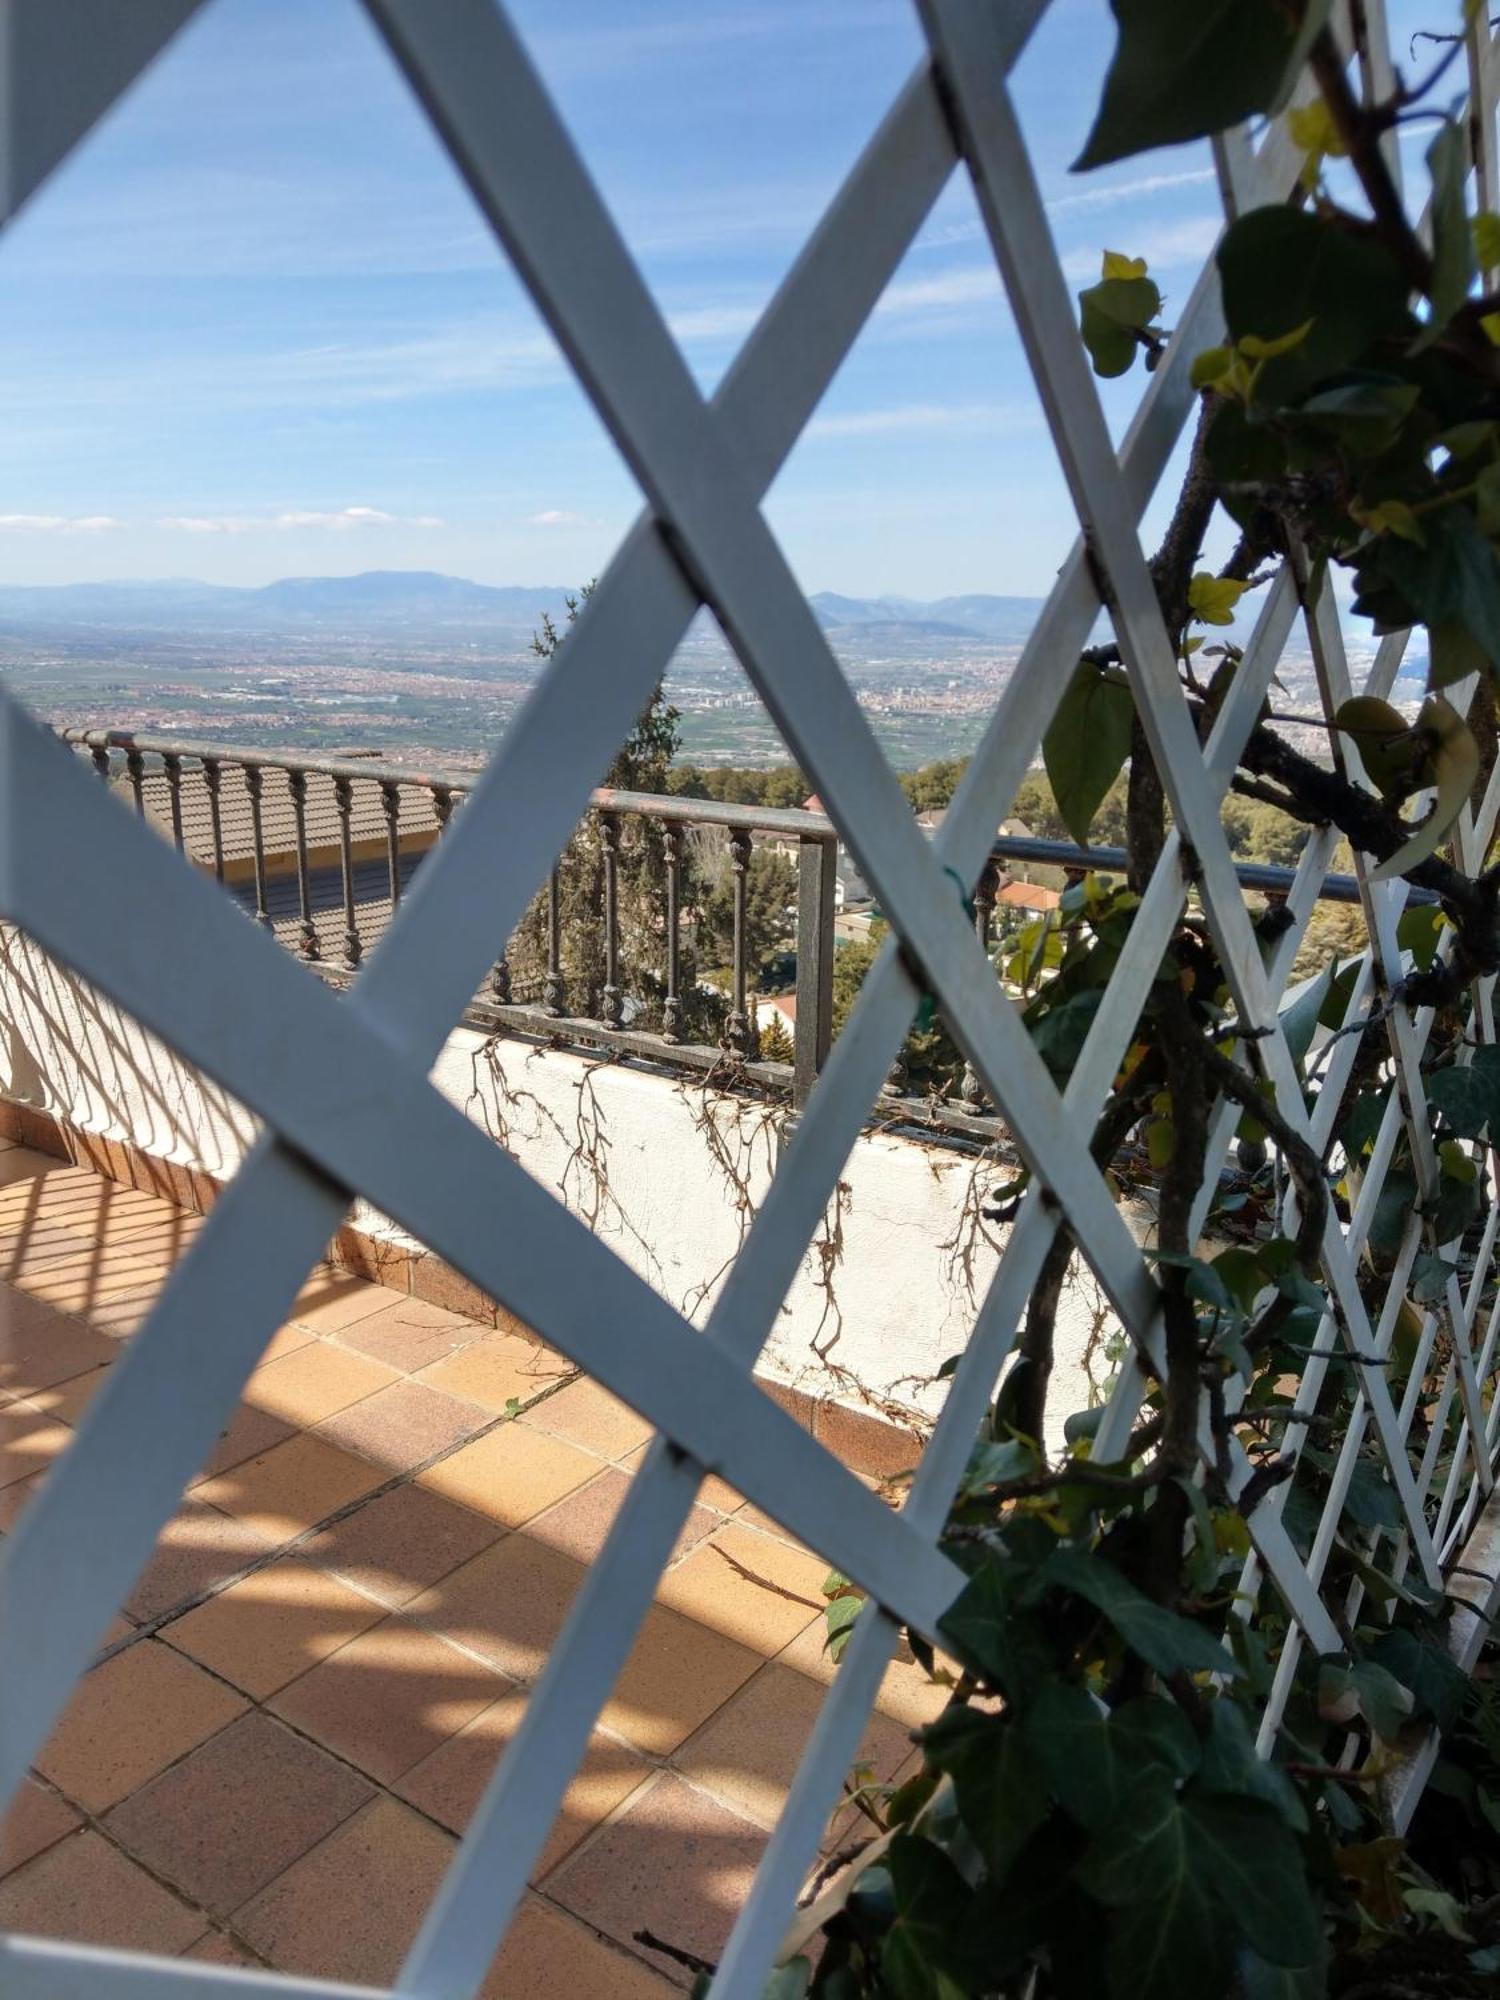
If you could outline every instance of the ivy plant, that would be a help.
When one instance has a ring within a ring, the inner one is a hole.
[[[1431,35],[1428,74],[1375,90],[1358,5],[1350,47],[1328,0],[1112,0],[1118,38],[1080,171],[1255,122],[1301,155],[1288,200],[1239,212],[1217,246],[1224,337],[1190,361],[1200,408],[1189,463],[1151,572],[1187,706],[1203,736],[1244,664],[1235,624],[1286,560],[1310,615],[1335,581],[1375,636],[1413,629],[1428,683],[1417,713],[1366,695],[1286,718],[1268,702],[1233,773],[1234,792],[1344,840],[1415,891],[1396,934],[1399,974],[1350,1014],[1359,960],[1335,953],[1289,998],[1281,1023],[1325,1142],[1320,1151],[1278,1114],[1203,916],[1191,899],[1162,956],[1090,1144],[1119,1198],[1150,1202],[1163,1336],[1132,1431],[1100,1456],[1101,1410],[1054,1411],[1054,1334],[1073,1244],[1064,1225],[1042,1262],[1001,1383],[945,1526],[944,1545],[967,1579],[933,1649],[914,1631],[910,1649],[947,1691],[944,1713],[916,1736],[921,1768],[895,1789],[861,1788],[869,1833],[821,1874],[770,1990],[779,1996],[907,2000],[1314,2000],[1395,1939],[1440,1929],[1463,1978],[1489,1975],[1453,1898],[1382,1816],[1382,1782],[1414,1731],[1454,1725],[1467,1688],[1446,1647],[1447,1604],[1409,1559],[1399,1505],[1377,1443],[1353,1422],[1370,1366],[1422,1411],[1430,1491],[1462,1473],[1461,1399],[1445,1396],[1441,1314],[1461,1290],[1493,1291],[1480,1256],[1480,1148],[1500,1136],[1500,1052],[1480,1044],[1477,984],[1500,969],[1500,870],[1454,843],[1455,824],[1494,766],[1500,611],[1500,218],[1474,205],[1470,129],[1447,94],[1469,20],[1457,11]],[[1043,754],[1060,815],[1079,843],[1124,772],[1127,866],[1075,882],[1056,911],[1011,939],[998,967],[1057,1081],[1069,1076],[1134,928],[1168,829],[1167,806],[1118,648],[1104,643],[1073,663]],[[1101,378],[1156,367],[1172,335],[1163,291],[1129,250],[1110,249],[1079,301],[1079,336]],[[1270,1495],[1294,1549],[1319,1556],[1322,1601],[1338,1610],[1340,1650],[1288,1649],[1288,1618],[1269,1587],[1248,1595],[1251,1518]],[[1347,1224],[1376,1157],[1384,1182],[1356,1271],[1374,1321],[1390,1295],[1380,1355],[1356,1355],[1331,1327],[1319,1251],[1330,1212]],[[1397,1087],[1392,1018],[1402,1005],[1432,1010],[1418,1091]],[[1391,172],[1392,134],[1419,116],[1431,133],[1410,207]],[[1213,1188],[1211,1133],[1222,1105],[1239,1118],[1239,1170]],[[857,1590],[829,1579],[828,1644],[840,1653],[862,1611]],[[1292,919],[1272,904],[1256,920],[1268,956]],[[1022,1171],[995,1198],[1002,1223],[1026,1191]],[[1468,1809],[1495,1814],[1495,1795],[1468,1779]],[[1231,554],[1206,561],[1217,520]],[[1261,1722],[1279,1675],[1276,1727]]]

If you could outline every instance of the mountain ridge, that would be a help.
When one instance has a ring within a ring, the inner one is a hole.
[[[0,586],[0,621],[35,627],[78,625],[147,630],[206,624],[222,629],[296,629],[334,625],[393,627],[421,624],[516,632],[529,636],[546,613],[559,618],[572,591],[567,586],[489,585],[435,571],[371,570],[340,576],[292,576],[258,586],[210,584],[193,579],[111,580],[80,584]],[[828,631],[860,631],[872,639],[884,634],[1012,641],[1026,637],[1044,600],[974,593],[927,601],[896,596],[865,598],[820,591],[809,598],[821,625]]]

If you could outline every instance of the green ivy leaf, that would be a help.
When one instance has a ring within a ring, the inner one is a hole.
[[[1370,1659],[1346,1667],[1326,1662],[1320,1669],[1318,1679],[1318,1713],[1326,1720],[1342,1724],[1352,1721],[1356,1714],[1363,1716],[1380,1740],[1393,1743],[1409,1719],[1415,1705],[1414,1696],[1387,1669]]]
[[[980,1441],[972,1451],[960,1489],[966,1495],[977,1493],[996,1485],[1030,1477],[1040,1469],[1036,1447],[1019,1439],[1008,1439],[1003,1441]]]
[[[1217,1267],[1217,1259],[1214,1264],[1192,1254],[1160,1251],[1155,1254],[1158,1266],[1184,1270],[1185,1276],[1185,1289],[1188,1297],[1222,1312],[1234,1312],[1236,1301],[1224,1274]]]
[[[1398,921],[1396,934],[1398,947],[1410,955],[1414,969],[1428,971],[1434,960],[1447,919],[1437,904],[1416,904],[1407,908]]]
[[[1386,537],[1372,547],[1378,559],[1378,573],[1395,586],[1414,617],[1409,621],[1426,623],[1434,632],[1449,625],[1468,635],[1493,673],[1500,667],[1500,560],[1469,509],[1455,504],[1427,517],[1425,546]],[[1368,557],[1360,563],[1360,590],[1364,592]]]
[[[1041,1766],[1053,1795],[1071,1816],[1092,1831],[1108,1826],[1126,1811],[1135,1788],[1153,1771],[1178,1779],[1190,1776],[1198,1763],[1198,1746],[1192,1729],[1176,1705],[1159,1697],[1143,1697],[1109,1713],[1079,1685],[1057,1682],[1042,1690],[1023,1718],[1025,1738]]]
[[[1140,1786],[1121,1821],[1094,1841],[1079,1871],[1086,1888],[1118,1913],[1111,1940],[1111,1988],[1117,1996],[1168,1996],[1194,2000],[1224,1991],[1237,1939],[1253,1939],[1257,1953],[1271,1963],[1298,1966],[1313,1962],[1322,1938],[1298,1844],[1275,1810],[1257,1800],[1177,1792],[1159,1780]]]
[[[1065,1084],[1080,1056],[1090,1028],[1103,1000],[1103,989],[1093,989],[1076,993],[1054,1005],[1049,1006],[1028,1024],[1035,1049],[1059,1083]]]
[[[1408,1291],[1410,1299],[1417,1305],[1433,1305],[1445,1296],[1448,1281],[1456,1267],[1436,1253],[1422,1252],[1414,1260]]]
[[[1441,1115],[1454,1137],[1480,1139],[1500,1108],[1497,1098],[1497,1080],[1486,1067],[1454,1065],[1430,1072],[1424,1079],[1429,1108]]]
[[[1132,364],[1141,334],[1154,325],[1161,308],[1161,295],[1156,285],[1147,277],[1107,277],[1079,294],[1081,335],[1097,374],[1107,378],[1124,374]]]
[[[1361,359],[1378,340],[1403,328],[1408,320],[1406,279],[1398,264],[1378,245],[1304,211],[1277,204],[1251,211],[1232,224],[1217,252],[1227,324],[1236,342],[1253,335],[1272,340],[1311,320],[1307,336],[1289,351],[1263,364],[1256,390],[1257,403],[1272,406],[1288,404],[1329,376]]]
[[[1331,961],[1313,978],[1299,986],[1279,1013],[1278,1019],[1294,1062],[1300,1074],[1334,980],[1336,968]]]
[[[1391,1169],[1376,1202],[1368,1239],[1372,1247],[1383,1254],[1394,1256],[1398,1253],[1412,1214],[1417,1205],[1419,1194],[1416,1176],[1406,1169]]]
[[[1224,1648],[1202,1625],[1158,1605],[1135,1588],[1117,1569],[1082,1550],[1064,1548],[1049,1556],[1040,1573],[1043,1579],[1091,1602],[1109,1621],[1127,1645],[1160,1674],[1207,1671],[1238,1677],[1240,1668]]]
[[[1198,1783],[1202,1791],[1254,1797],[1273,1807],[1295,1832],[1304,1832],[1308,1824],[1306,1811],[1294,1783],[1276,1763],[1259,1757],[1244,1710],[1232,1698],[1219,1698],[1208,1707],[1209,1727],[1202,1748],[1202,1759]]]
[[[957,1982],[964,1969],[956,1959],[956,1944],[972,1901],[972,1892],[948,1856],[931,1842],[909,1834],[898,1834],[884,1856],[892,1886],[896,1916],[882,1946],[881,1973],[885,1989],[897,2000],[962,2000],[968,1987]]]
[[[1188,11],[1176,0],[1111,0],[1119,37],[1096,121],[1074,170],[1093,168],[1143,151],[1220,132],[1252,115],[1276,109],[1300,68],[1312,37],[1327,19],[1331,0],[1309,0],[1300,33],[1286,9],[1272,0],[1201,0]]]
[[[952,1777],[959,1816],[984,1855],[992,1882],[1000,1882],[1050,1808],[1029,1731],[1025,1734],[1010,1715],[996,1715],[969,1707],[951,1708],[923,1733],[921,1743],[927,1765]]]
[[[1390,1674],[1414,1696],[1414,1714],[1431,1718],[1444,1733],[1455,1725],[1468,1698],[1470,1686],[1467,1676],[1442,1644],[1441,1636],[1399,1627],[1382,1634],[1369,1649],[1370,1659]]]
[[[825,1613],[826,1636],[825,1646],[830,1658],[837,1662],[849,1642],[853,1627],[865,1603],[864,1597],[852,1594],[835,1597],[827,1606]]]
[[[1320,1939],[1320,1948],[1308,1966],[1291,1968],[1272,1965],[1248,1948],[1241,1951],[1236,1965],[1243,2000],[1327,2000],[1327,1944]]]
[[[973,1576],[939,1623],[939,1632],[961,1659],[971,1662],[998,1685],[1005,1689],[1013,1685],[1017,1664],[1014,1642],[1014,1618],[1009,1592],[996,1564],[989,1561]]]
[[[1134,706],[1129,687],[1105,678],[1097,669],[1083,662],[1075,671],[1043,743],[1044,765],[1061,815],[1076,841],[1086,845],[1093,817],[1129,755]]]
[[[1426,345],[1439,334],[1466,299],[1475,275],[1474,249],[1465,197],[1465,186],[1470,168],[1469,145],[1465,131],[1457,122],[1445,121],[1428,149],[1426,160],[1432,182],[1431,221],[1433,248],[1433,276],[1430,319],[1419,345]]]
[[[1500,268],[1500,216],[1488,211],[1482,211],[1474,216],[1471,226],[1474,251],[1479,264],[1486,272]]]

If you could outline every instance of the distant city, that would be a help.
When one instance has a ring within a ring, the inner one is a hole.
[[[487,586],[436,572],[374,571],[347,577],[289,578],[255,589],[176,581],[0,587],[0,675],[40,718],[57,724],[114,726],[265,747],[380,750],[395,762],[477,763],[494,746],[541,669],[530,643],[545,614],[563,626],[569,587]],[[903,598],[864,599],[819,592],[810,600],[889,758],[903,770],[972,750],[1037,618],[1043,599],[972,594],[924,602]],[[666,678],[669,696],[681,711],[682,757],[698,762],[755,766],[786,761],[788,750],[711,617],[702,613],[675,655]],[[1288,707],[1315,706],[1311,661],[1293,645],[1279,671]],[[1416,696],[1424,662],[1409,661],[1396,695]]]

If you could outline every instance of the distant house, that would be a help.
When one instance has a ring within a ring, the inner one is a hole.
[[[1062,900],[1059,891],[1041,884],[1008,879],[996,892],[996,905],[1037,914],[1047,913],[1057,908]]]
[[[772,996],[757,996],[754,1002],[755,1021],[758,1033],[764,1034],[774,1021],[779,1021],[789,1035],[794,1035],[797,1015],[797,1000],[794,992]]]
[[[219,833],[225,883],[252,882],[254,875],[254,837],[252,802],[244,768],[231,765],[223,771],[218,798]],[[287,774],[277,768],[263,770],[260,809],[264,865],[268,878],[294,873],[297,865],[295,812]],[[340,825],[333,777],[317,771],[308,771],[304,807],[307,865],[311,872],[341,866]],[[200,768],[190,765],[184,769],[179,790],[179,809],[186,854],[202,868],[214,869],[213,799]],[[381,788],[375,780],[353,782],[350,803],[350,835],[354,862],[386,859],[388,829]],[[401,785],[398,836],[403,857],[430,848],[440,831],[431,793],[417,786]],[[143,780],[145,817],[164,838],[174,838],[171,790],[164,769],[146,770]],[[338,761],[350,761],[379,753],[338,752]],[[128,777],[115,780],[127,801],[132,794]]]
[[[303,810],[309,911],[320,957],[335,964],[346,956],[340,820],[333,777],[308,770]],[[373,778],[352,782],[349,825],[356,926],[366,952],[383,933],[391,917],[388,828],[381,785]],[[295,810],[286,772],[266,767],[261,784],[260,817],[267,914],[276,934],[295,948],[305,937],[301,919]],[[226,763],[218,791],[218,844],[225,886],[250,911],[256,907],[254,817],[245,767]],[[191,762],[183,767],[177,803],[185,855],[206,873],[215,869],[214,802],[201,768]],[[403,783],[399,788],[398,867],[403,888],[441,832],[431,792]],[[165,840],[174,840],[172,796],[165,771],[156,763],[143,773],[142,798],[146,820]],[[114,782],[125,803],[133,805],[133,789],[127,777]],[[339,761],[350,761],[379,753],[339,752]]]

